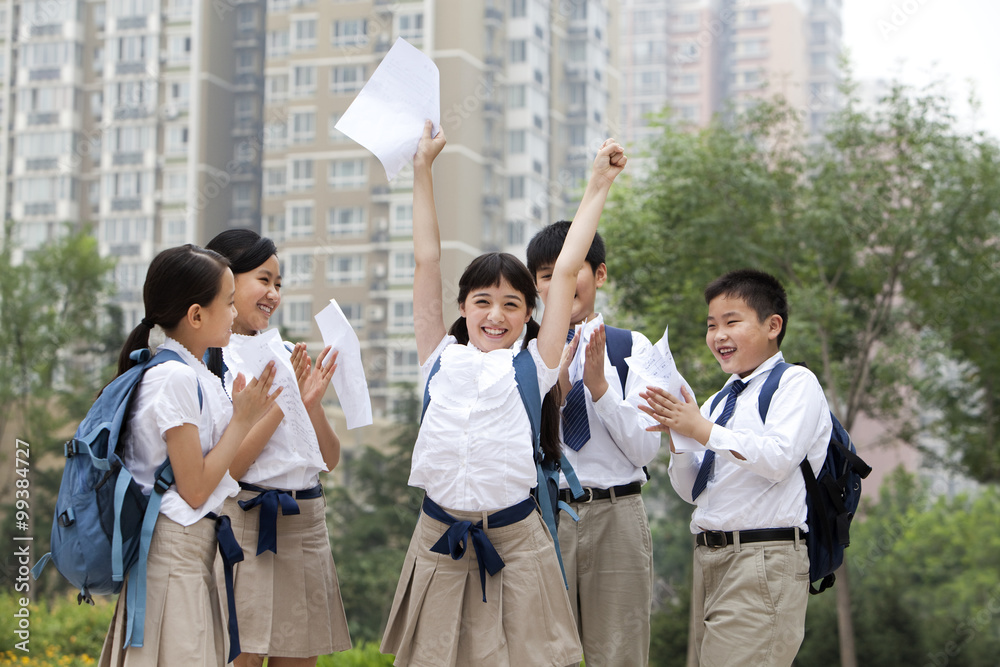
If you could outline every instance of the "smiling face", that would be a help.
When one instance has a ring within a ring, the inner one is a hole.
[[[252,270],[235,276],[237,317],[233,325],[233,331],[239,334],[254,335],[260,331],[268,328],[270,318],[280,303],[280,292],[281,280],[279,263],[276,255],[271,255],[264,263]]]
[[[485,352],[512,347],[518,339],[526,322],[531,318],[531,312],[526,303],[524,295],[515,289],[505,280],[501,280],[500,285],[472,289],[459,307],[460,313],[466,320],[470,342],[477,348]]]
[[[237,312],[234,301],[235,289],[235,283],[233,275],[230,269],[226,268],[221,277],[219,290],[216,296],[208,306],[201,308],[200,312],[201,330],[201,339],[205,347],[225,347],[229,342]]]
[[[607,266],[603,263],[599,264],[595,271],[587,261],[577,275],[576,290],[574,297],[570,322],[573,326],[587,320],[593,315],[597,290],[605,283],[607,276]],[[542,301],[546,302],[548,289],[551,283],[553,264],[542,264],[536,271],[535,279]]]
[[[782,320],[781,315],[773,314],[761,321],[756,312],[742,299],[723,294],[714,298],[709,304],[706,342],[724,371],[745,378],[778,351],[777,337],[781,330]]]

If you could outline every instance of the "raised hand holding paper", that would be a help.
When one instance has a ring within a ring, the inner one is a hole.
[[[425,120],[430,119],[433,124],[432,137],[440,130],[440,74],[434,62],[426,55],[399,37],[356,98],[336,124],[337,129],[372,152],[382,163],[388,180],[392,180],[402,168],[411,164],[422,134]]]

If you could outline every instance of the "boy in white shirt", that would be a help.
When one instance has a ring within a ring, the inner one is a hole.
[[[704,293],[708,309],[706,342],[724,371],[732,374],[713,410],[713,396],[699,409],[685,389],[683,400],[653,386],[643,395],[649,405],[640,407],[661,424],[654,428],[695,440],[706,449],[691,452],[673,451],[668,472],[675,490],[685,500],[696,505],[690,527],[696,538],[692,603],[695,662],[700,665],[791,665],[803,638],[809,583],[809,560],[802,534],[807,530],[804,480],[798,466],[806,458],[818,474],[832,433],[827,401],[814,374],[802,366],[793,366],[781,378],[763,424],[756,401],[767,375],[783,358],[779,350],[788,320],[787,296],[779,281],[766,273],[747,269],[725,274],[708,285]]]
[[[659,453],[660,435],[646,430],[651,421],[637,409],[645,385],[637,374],[622,371],[625,356],[640,354],[652,345],[642,333],[600,326],[590,335],[581,379],[571,383],[567,366],[579,342],[579,334],[564,352],[560,378],[563,401],[559,430],[563,458],[573,466],[585,493],[575,500],[563,478],[561,496],[579,516],[577,523],[563,513],[559,526],[559,542],[572,606],[584,648],[585,663],[598,667],[647,665],[648,659],[653,572],[651,538],[641,488],[647,479],[643,468]],[[605,244],[597,233],[578,276],[571,317],[573,326],[599,317],[595,310],[596,292],[606,281]],[[526,251],[528,268],[537,283],[542,301],[547,303],[549,279],[571,223],[562,220],[546,227],[533,237]]]

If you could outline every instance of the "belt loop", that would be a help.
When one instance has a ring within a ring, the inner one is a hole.
[[[488,519],[488,511],[481,511],[482,519],[482,526],[483,530],[489,530]]]
[[[800,547],[800,530],[798,526],[794,526],[794,550],[799,551]]]
[[[615,488],[616,487],[613,486],[609,487],[610,500],[612,504],[616,504],[617,502]]]
[[[732,530],[732,536],[734,549],[734,553],[741,553],[740,530]]]

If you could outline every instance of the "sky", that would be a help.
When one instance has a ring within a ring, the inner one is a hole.
[[[856,80],[897,79],[918,87],[937,79],[946,81],[946,90],[953,101],[953,109],[963,130],[984,130],[1000,140],[1000,3],[996,0],[843,0],[843,35]],[[967,103],[971,81],[981,102],[981,109],[974,115]]]

